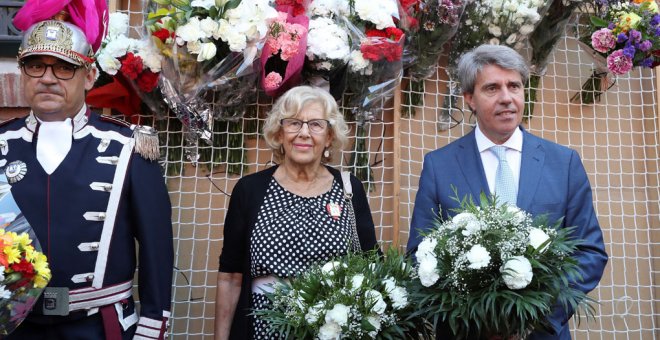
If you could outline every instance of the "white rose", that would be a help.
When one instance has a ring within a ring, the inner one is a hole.
[[[513,45],[517,38],[517,34],[515,33],[513,33],[507,37],[506,41],[505,41],[507,45]]]
[[[387,305],[383,299],[382,294],[379,292],[375,290],[369,290],[365,292],[365,296],[373,303],[375,303],[372,308],[371,311],[378,314],[382,314],[385,312]]]
[[[529,244],[537,250],[542,253],[547,249],[548,245],[547,243],[542,249],[538,248],[544,243],[549,240],[549,236],[541,229],[537,228],[531,228],[529,234]]]
[[[522,289],[528,286],[533,277],[532,267],[528,259],[523,256],[516,256],[507,260],[507,262],[499,269],[503,276],[503,279],[507,287],[513,290]]]
[[[500,44],[500,40],[497,38],[491,38],[488,43],[491,45],[498,45]]]
[[[341,327],[337,324],[333,322],[328,322],[319,328],[318,339],[321,340],[334,340],[339,339],[341,332]]]
[[[418,259],[419,264],[418,273],[421,283],[426,287],[430,287],[438,281],[439,277],[439,273],[437,267],[437,259],[433,257],[428,257],[423,259]]]
[[[323,265],[321,269],[322,273],[329,276],[333,276],[335,273],[335,269],[339,268],[340,267],[342,263],[338,261],[330,261]]]
[[[375,329],[376,330],[368,333],[368,334],[371,338],[375,338],[380,330],[381,330],[381,320],[380,316],[376,315],[368,315],[366,319]]]
[[[186,46],[190,54],[198,54],[201,52],[202,44],[201,42],[197,41],[189,41]]]
[[[418,261],[424,258],[431,257],[436,258],[435,252],[435,248],[437,245],[437,239],[429,237],[424,237],[422,241],[418,246],[415,255]]]
[[[320,312],[324,306],[323,302],[318,302],[316,305],[309,307],[307,312],[305,316],[305,320],[311,325],[317,322]]]
[[[326,324],[329,323],[335,323],[339,325],[339,326],[343,326],[347,325],[350,308],[342,304],[335,304],[332,310],[327,311],[325,317]]]
[[[198,63],[199,62],[206,60],[210,60],[215,57],[216,53],[217,53],[217,49],[214,43],[208,42],[210,43],[202,43],[201,46],[197,59]]]
[[[491,258],[489,252],[481,245],[477,244],[472,247],[465,255],[470,264],[467,266],[472,269],[480,269],[485,267],[489,265]]]
[[[351,278],[351,291],[354,292],[358,290],[361,287],[365,277],[361,274],[357,274]]]

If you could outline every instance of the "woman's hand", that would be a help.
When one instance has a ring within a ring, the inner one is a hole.
[[[231,273],[219,272],[217,282],[215,317],[215,340],[225,340],[229,338],[229,336],[233,319],[241,291],[242,277],[242,273]]]

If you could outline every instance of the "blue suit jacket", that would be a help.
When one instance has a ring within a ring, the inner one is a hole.
[[[523,141],[519,187],[517,202],[518,207],[536,216],[546,213],[552,222],[564,217],[562,226],[577,226],[575,237],[586,241],[575,255],[580,265],[584,280],[575,283],[575,287],[585,292],[593,290],[601,279],[607,260],[602,234],[593,206],[591,187],[585,170],[577,152],[568,148],[532,135],[521,128],[523,132]],[[481,192],[491,195],[489,189],[473,130],[465,136],[444,147],[429,153],[425,157],[414,208],[407,251],[413,252],[422,239],[420,233],[430,229],[438,215],[446,218],[451,215],[451,210],[459,207],[459,203],[451,199],[453,195],[452,185],[457,188],[460,199],[469,194],[478,202]],[[566,313],[563,308],[555,307],[549,320],[557,334],[553,335],[543,332],[535,332],[528,339],[571,339],[567,324],[573,312]]]

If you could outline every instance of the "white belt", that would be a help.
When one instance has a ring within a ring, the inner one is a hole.
[[[112,304],[128,298],[132,295],[132,280],[130,280],[125,282],[97,289],[91,287],[72,290],[69,293],[69,311],[74,311],[78,310],[95,308]]]
[[[261,294],[273,292],[275,284],[283,281],[287,283],[290,281],[286,278],[282,278],[272,275],[263,276],[252,279],[252,292]]]

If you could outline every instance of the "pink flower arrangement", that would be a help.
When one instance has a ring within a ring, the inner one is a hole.
[[[268,74],[265,79],[264,86],[267,89],[274,89],[280,86],[282,82],[283,78],[282,77],[279,73],[273,71]]]
[[[591,40],[593,48],[597,51],[603,53],[605,53],[616,46],[616,39],[609,28],[603,28],[594,32],[591,36]]]
[[[625,55],[623,50],[620,49],[613,52],[607,57],[607,66],[610,71],[615,74],[620,75],[625,74],[631,70],[633,66],[633,60],[629,57]]]
[[[292,15],[294,8],[287,6],[278,6],[278,15],[269,25],[269,29],[261,56],[262,67],[261,76],[261,84],[267,95],[275,98],[288,89],[302,82],[301,72],[305,58],[309,20],[306,15]]]
[[[278,18],[271,24],[270,31],[267,37],[266,43],[270,48],[271,55],[275,55],[279,53],[282,60],[287,61],[299,53],[300,39],[307,31],[305,27],[296,23],[287,23],[287,13],[282,12],[278,12]]]

